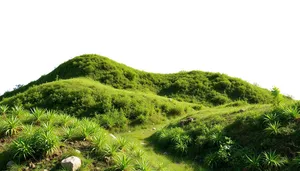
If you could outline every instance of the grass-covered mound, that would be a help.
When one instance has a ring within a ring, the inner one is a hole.
[[[196,114],[189,116],[170,125],[157,132],[150,140],[158,149],[166,150],[173,155],[184,156],[188,159],[194,160],[200,164],[216,170],[300,170],[300,157],[298,153],[300,149],[300,129],[299,125],[300,113],[300,103],[296,103],[278,107],[274,107],[269,105],[244,105],[241,101],[230,105],[211,109],[205,109]]]
[[[27,109],[34,107],[47,108],[47,109],[58,110],[73,116],[82,117],[92,117],[100,123],[104,128],[123,128],[129,125],[152,123],[159,123],[169,117],[182,115],[195,109],[200,109],[201,105],[192,104],[184,102],[180,102],[167,98],[161,97],[156,95],[124,90],[119,90],[92,80],[83,78],[77,78],[75,79],[61,80],[31,87],[27,90],[12,97],[4,99],[0,104],[4,105],[13,106],[17,105],[22,106]]]
[[[6,106],[0,106],[0,159],[0,170],[16,171],[17,170],[64,170],[60,164],[61,159],[71,156],[78,156],[82,161],[82,166],[79,171],[104,170],[116,171],[123,170],[156,170],[158,171],[166,169],[163,163],[149,160],[148,157],[142,149],[141,145],[133,143],[122,137],[114,137],[96,123],[86,118],[80,119],[64,114],[53,111],[36,108],[30,110],[31,112],[27,111],[20,107],[16,107],[8,109]],[[13,164],[9,167],[6,166],[9,161],[13,161]]]
[[[26,90],[33,85],[39,85],[47,82],[51,82],[60,79],[67,79],[79,77],[87,77],[104,84],[113,86],[114,88],[123,89],[137,90],[145,92],[151,92],[155,94],[172,98],[182,101],[200,103],[207,105],[218,105],[237,100],[243,100],[249,103],[270,103],[272,99],[271,94],[268,90],[256,86],[237,78],[230,77],[224,74],[198,71],[182,72],[171,74],[156,74],[137,70],[111,60],[105,57],[97,55],[83,55],[74,58],[62,64],[48,74],[43,76],[36,81],[34,81],[27,85],[13,91],[5,93],[0,99],[4,97],[10,97]]]

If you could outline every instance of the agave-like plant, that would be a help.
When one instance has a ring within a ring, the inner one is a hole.
[[[262,159],[261,155],[254,155],[250,156],[246,155],[246,160],[247,158],[246,162],[247,164],[246,168],[250,170],[256,171],[261,170],[261,165]]]
[[[139,171],[150,171],[151,169],[149,165],[149,162],[143,159],[141,160],[136,161],[136,164],[134,166],[134,170]]]
[[[14,105],[16,106],[12,107],[11,113],[16,116],[17,116],[21,115],[24,111],[24,108],[22,106]]]
[[[128,143],[128,142],[125,138],[121,137],[120,137],[118,138],[117,139],[117,143],[119,147],[120,150],[124,149],[124,148]]]
[[[106,144],[105,148],[104,146],[104,150],[103,152],[105,157],[114,157],[118,151],[119,149],[119,148],[118,144],[114,144],[110,145]]]
[[[144,156],[145,152],[143,150],[139,149],[138,150],[134,150],[133,152],[133,156],[139,159],[140,159]]]
[[[267,123],[273,123],[277,121],[278,121],[278,115],[275,113],[266,113],[268,114],[264,114],[264,122]]]
[[[35,141],[38,151],[42,153],[43,154],[50,155],[54,153],[57,149],[59,142],[59,137],[52,132],[53,131],[46,129],[48,128],[44,128],[44,129],[37,131],[34,136]]]
[[[34,154],[35,152],[32,146],[32,142],[28,139],[23,138],[21,137],[14,141],[13,140],[12,149],[12,153],[15,155],[12,157],[17,158],[20,160],[25,159],[25,160],[29,157],[30,157],[34,158]]]
[[[45,114],[45,110],[37,108],[33,108],[32,110],[31,108],[31,113],[34,117],[35,118],[35,122],[38,124],[40,124],[42,116]]]
[[[10,108],[6,105],[1,105],[0,107],[0,111],[1,115],[6,116],[6,114],[9,109]]]
[[[293,118],[297,118],[299,115],[299,110],[297,106],[288,106],[290,107],[286,107],[284,110],[284,115],[285,113],[288,117],[289,116]]]
[[[270,151],[268,152],[264,152],[263,155],[264,156],[263,161],[264,164],[267,169],[275,170],[280,168],[286,164],[287,163],[287,159],[283,157],[279,156],[281,155],[276,154],[276,151]]]
[[[275,123],[269,123],[267,127],[266,129],[265,127],[265,131],[269,133],[271,135],[277,135],[281,133],[280,127],[280,123],[277,121],[273,122]]]
[[[5,120],[4,123],[3,131],[4,131],[6,135],[11,136],[16,134],[22,129],[22,125],[20,121],[17,117],[13,116],[11,116],[11,117]]]
[[[104,153],[106,142],[106,140],[104,136],[100,135],[96,136],[95,135],[92,139],[92,143],[93,149],[91,150],[98,154],[102,155]],[[102,157],[104,156],[100,156]]]
[[[114,167],[116,171],[124,171],[128,170],[131,166],[131,160],[132,162],[131,158],[125,155],[117,155],[117,156],[114,161],[115,164]]]

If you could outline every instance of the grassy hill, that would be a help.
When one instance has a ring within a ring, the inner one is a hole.
[[[33,85],[39,85],[47,82],[51,82],[60,79],[67,79],[81,77],[86,77],[118,89],[137,90],[144,92],[150,92],[162,96],[166,96],[181,101],[197,103],[201,103],[208,106],[211,105],[218,105],[237,100],[243,100],[249,103],[270,103],[272,99],[269,91],[237,78],[230,77],[224,74],[198,71],[182,72],[171,74],[156,74],[137,70],[111,60],[105,57],[97,55],[83,55],[74,58],[62,64],[50,73],[27,85],[11,92],[5,93],[0,99],[7,97],[10,97],[18,93],[23,92]]]
[[[282,96],[277,88],[269,91],[237,78],[230,77],[224,74],[196,71],[167,74],[150,73],[137,70],[98,55],[82,55],[65,62],[49,73],[30,83],[0,97],[0,170],[24,170],[28,167],[32,170],[41,170],[46,168],[52,170],[63,170],[59,163],[63,158],[74,155],[78,156],[83,160],[83,165],[80,170],[101,170],[114,171],[127,170],[131,171],[166,170],[178,171],[192,170],[299,170],[300,166],[299,146],[300,134],[299,124],[300,116],[300,103]],[[13,165],[7,169],[6,164],[10,160],[14,161]],[[119,138],[113,139],[109,132],[114,133]],[[161,164],[156,161],[166,163]]]
[[[32,87],[27,90],[12,97],[3,99],[0,105],[17,106],[22,106],[27,109],[35,107],[45,108],[53,110],[61,111],[70,115],[80,117],[94,117],[103,126],[107,128],[115,127],[124,129],[128,125],[147,124],[158,123],[170,117],[183,115],[194,110],[194,109],[199,110],[203,106],[184,102],[178,102],[178,101],[156,95],[117,89],[86,78],[75,78],[73,79],[61,80],[47,83]]]
[[[227,106],[222,106],[210,109],[205,109],[199,112],[172,123],[157,132],[150,138],[150,142],[159,150],[167,150],[172,155],[184,157],[188,160],[196,160],[202,165],[215,170],[299,170],[300,166],[299,145],[300,141],[299,117],[300,119],[300,102],[275,107],[270,105],[239,105],[231,107]]]

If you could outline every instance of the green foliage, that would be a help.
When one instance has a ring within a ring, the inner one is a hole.
[[[247,161],[246,160],[247,165],[246,168],[250,170],[256,171],[261,170],[262,164],[262,159],[261,155],[256,155],[248,156],[246,153],[246,157]]]
[[[4,121],[2,131],[0,132],[4,132],[6,135],[11,136],[15,135],[16,134],[22,129],[22,125],[20,121],[17,117],[13,116],[12,116],[8,118]]]
[[[202,103],[210,105],[218,105],[237,100],[243,100],[249,103],[270,103],[272,99],[270,91],[250,84],[240,79],[230,77],[224,74],[196,71],[186,72],[182,72],[171,74],[159,74],[149,73],[137,70],[111,60],[105,57],[92,54],[86,54],[74,58],[62,64],[48,74],[43,76],[39,79],[19,88],[14,91],[5,93],[0,99],[11,97],[19,93],[27,90],[35,85],[40,85],[44,83],[56,81],[58,82],[64,79],[83,77],[90,78],[94,80],[118,89],[125,89],[136,90],[145,92],[149,92],[179,100],[190,102]],[[38,97],[38,93],[34,96]]]
[[[131,163],[132,159],[129,157],[125,155],[117,155],[115,159],[114,160],[114,169],[117,171],[124,171],[131,167]]]
[[[26,159],[25,160],[29,157],[33,157],[34,159],[34,154],[35,152],[32,146],[32,142],[28,139],[23,137],[21,137],[12,142],[14,143],[13,144],[11,148],[11,152],[15,155],[12,157],[20,159],[18,161]]]
[[[9,109],[10,108],[6,105],[0,105],[0,111],[1,115],[5,115]]]
[[[151,171],[151,169],[149,165],[148,161],[144,160],[138,160],[134,166],[134,170],[139,171]]]
[[[281,126],[279,122],[277,121],[273,122],[275,123],[268,123],[267,129],[266,127],[265,130],[268,134],[273,135],[277,135],[281,133],[280,126]]]
[[[264,158],[263,159],[263,163],[265,167],[272,170],[276,170],[284,166],[287,162],[286,158],[281,157],[280,155],[276,154],[276,151],[271,151],[267,152],[264,152],[263,154]]]
[[[283,97],[280,93],[280,89],[276,87],[273,87],[271,91],[271,92],[273,96],[273,103],[275,106],[279,106],[282,101],[283,101]]]
[[[37,108],[33,108],[32,110],[31,108],[31,113],[34,117],[36,123],[39,124],[40,124],[41,120],[41,119],[45,113],[46,112],[42,109]]]

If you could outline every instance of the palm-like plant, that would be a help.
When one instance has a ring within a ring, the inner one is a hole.
[[[286,107],[284,110],[284,115],[285,113],[288,117],[289,116],[293,118],[297,118],[299,115],[299,110],[297,106],[289,106],[291,107]]]
[[[281,157],[280,155],[276,154],[276,151],[271,151],[269,152],[264,152],[263,155],[264,156],[263,161],[264,164],[267,169],[275,170],[280,168],[287,162],[286,158]]]
[[[6,114],[9,109],[10,108],[6,105],[1,105],[0,107],[0,111],[1,115],[6,116]]]
[[[22,106],[14,105],[16,106],[12,107],[11,113],[16,116],[17,116],[21,115],[24,111],[24,108]]]
[[[105,140],[104,136],[100,135],[98,136],[94,136],[92,139],[92,144],[93,148],[92,151],[94,151],[96,153],[102,155],[105,149],[106,138]]]
[[[29,157],[33,157],[34,159],[34,154],[35,152],[33,148],[32,147],[32,142],[31,144],[30,140],[23,138],[18,138],[17,140],[13,141],[12,150],[13,155],[14,153],[14,158],[16,158],[16,156],[19,160],[26,159]]]
[[[115,163],[114,167],[116,171],[124,171],[128,170],[131,166],[131,158],[130,158],[125,155],[118,155],[114,161]]]
[[[278,121],[278,115],[275,113],[268,113],[264,115],[264,122],[267,123],[273,123],[277,121]]]
[[[150,171],[151,169],[148,162],[147,161],[142,159],[142,160],[136,162],[136,164],[134,166],[134,170],[139,171]]]
[[[106,145],[103,152],[104,154],[104,156],[109,157],[114,157],[118,151],[119,149],[119,148],[118,144],[114,144],[110,145],[106,144]]]
[[[36,133],[34,136],[35,141],[38,151],[44,154],[49,155],[53,154],[57,149],[59,142],[59,137],[55,135],[52,131],[44,128],[44,129],[41,130],[37,132]]]
[[[128,142],[125,138],[121,137],[117,138],[117,143],[119,147],[120,151],[121,150],[126,146]]]
[[[11,136],[16,134],[22,129],[22,125],[18,118],[13,116],[4,121],[4,126],[3,128],[6,135]]]
[[[271,135],[277,135],[281,133],[280,127],[280,123],[277,121],[273,122],[275,123],[269,123],[267,128],[265,128],[265,131],[269,133]]]
[[[261,170],[261,159],[262,161],[261,155],[254,155],[250,156],[246,155],[246,160],[247,158],[246,162],[247,164],[246,168],[248,168],[250,170],[255,170],[253,171],[260,170]]]
[[[31,113],[34,117],[35,118],[35,122],[38,124],[40,124],[42,116],[46,113],[45,112],[43,109],[36,108],[32,108],[34,109],[31,109]]]

